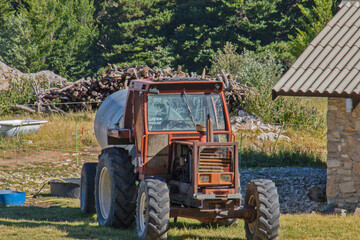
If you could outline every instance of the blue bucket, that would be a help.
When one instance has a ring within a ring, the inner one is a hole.
[[[0,190],[0,202],[6,205],[24,205],[25,200],[26,196],[26,192],[20,192],[8,190]]]

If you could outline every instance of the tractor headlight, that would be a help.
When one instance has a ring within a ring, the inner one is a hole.
[[[205,183],[209,183],[210,181],[210,175],[200,175],[199,180],[201,181],[199,182]]]
[[[225,174],[221,175],[221,182],[231,182],[232,178],[231,174]]]

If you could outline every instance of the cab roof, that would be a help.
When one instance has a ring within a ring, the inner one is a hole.
[[[156,91],[160,92],[167,91],[173,91],[177,92],[188,91],[206,92],[208,91],[215,92],[219,92],[223,91],[223,83],[220,81],[208,79],[195,78],[187,77],[182,78],[166,78],[162,79],[154,78],[147,78],[132,80],[129,87],[131,90],[135,90],[147,92],[152,92]]]

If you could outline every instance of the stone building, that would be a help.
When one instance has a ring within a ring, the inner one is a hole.
[[[328,128],[327,137],[327,182],[326,193],[328,202],[336,201],[338,206],[350,209],[360,207],[360,87],[360,1],[344,1],[339,5],[340,9],[334,17],[311,43],[286,73],[273,88],[273,98],[280,96],[328,97],[327,124]]]

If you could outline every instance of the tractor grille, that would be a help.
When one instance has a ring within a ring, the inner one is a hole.
[[[232,153],[229,148],[225,147],[222,147],[218,148],[205,148],[200,152],[199,171],[200,172],[228,172],[232,170]]]

